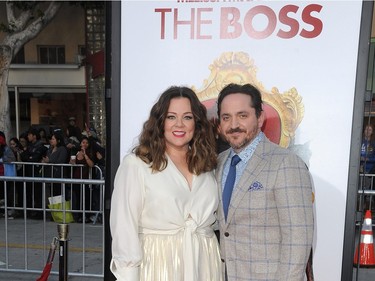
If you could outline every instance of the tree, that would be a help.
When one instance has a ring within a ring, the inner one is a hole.
[[[6,5],[7,23],[0,24],[0,31],[5,32],[6,35],[0,45],[0,131],[3,131],[9,140],[10,124],[10,115],[9,104],[8,85],[9,68],[12,60],[19,50],[28,42],[33,39],[48,25],[58,12],[63,2],[59,1],[52,1],[48,2],[40,1],[7,1]]]

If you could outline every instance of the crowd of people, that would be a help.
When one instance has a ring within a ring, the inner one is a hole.
[[[7,144],[4,133],[0,131],[0,175],[6,175],[5,167],[7,162],[15,167],[15,176],[47,177],[56,178],[60,178],[69,177],[86,179],[99,177],[104,175],[105,157],[105,149],[98,139],[96,130],[92,127],[85,126],[83,131],[76,125],[74,117],[70,117],[68,126],[65,131],[62,129],[54,129],[49,132],[42,128],[30,127],[29,130],[23,133],[18,137],[12,137]],[[85,192],[85,199],[81,198],[82,192],[79,186],[65,187],[65,200],[72,199],[72,208],[79,211],[82,207],[82,200],[85,200],[85,207],[89,206],[94,210],[99,210],[100,192],[97,187],[93,189],[90,197],[89,192]],[[26,204],[27,208],[38,209],[42,208],[42,183],[27,183],[26,194]],[[23,187],[22,182],[8,183],[7,202],[9,206],[15,206],[19,207],[23,206]],[[46,184],[46,197],[59,195],[63,194],[62,184]],[[30,211],[27,216],[37,219],[42,218],[42,212],[38,211]],[[103,173],[99,175],[94,173],[89,174],[90,169],[96,165],[99,167]],[[75,215],[76,221],[89,220],[89,218],[83,218],[78,211]],[[17,215],[17,212],[13,211],[8,214],[9,219]],[[70,168],[60,164],[81,164]],[[0,199],[4,199],[4,188],[1,189]],[[47,163],[56,165],[38,165],[38,163]],[[13,162],[22,162],[25,164],[18,164]]]
[[[374,173],[375,171],[375,142],[373,138],[374,129],[372,124],[367,124],[364,129],[362,142],[361,147],[361,159],[360,157],[361,162],[360,171],[367,174]]]
[[[375,172],[375,149],[374,130],[374,126],[369,123],[364,127],[362,142],[361,146],[360,163],[360,172],[362,175],[359,187],[361,189],[374,190],[374,179],[373,175]],[[371,196],[367,196],[363,195],[359,197],[358,204],[359,208],[363,208],[364,210],[373,209],[375,200]]]

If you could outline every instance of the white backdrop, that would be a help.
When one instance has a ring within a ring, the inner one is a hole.
[[[210,73],[209,66],[225,52],[245,52],[253,61],[257,69],[257,78],[267,90],[277,87],[281,93],[295,87],[302,99],[305,111],[303,119],[297,129],[294,144],[310,151],[308,162],[315,186],[316,229],[314,251],[314,270],[316,280],[325,281],[340,280],[341,268],[350,143],[357,58],[362,2],[358,1],[243,1],[205,0],[201,2],[177,1],[126,1],[122,0],[121,73],[121,159],[135,143],[152,106],[162,92],[171,85],[183,85],[201,88]],[[279,30],[285,31],[290,38],[280,38]],[[255,31],[255,35],[249,32],[252,27]],[[307,31],[307,37],[302,30]]]

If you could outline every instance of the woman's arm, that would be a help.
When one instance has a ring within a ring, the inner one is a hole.
[[[110,269],[118,280],[135,281],[139,281],[139,267],[142,261],[142,250],[138,230],[139,222],[143,208],[144,189],[143,182],[143,175],[139,166],[139,162],[133,154],[125,157],[116,174],[114,185],[114,190],[112,195],[111,208],[110,226],[112,238],[112,259]]]

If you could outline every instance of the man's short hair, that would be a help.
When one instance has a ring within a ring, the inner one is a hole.
[[[31,128],[28,130],[28,134],[30,134],[35,135],[37,139],[40,139],[40,135],[39,131],[35,128]]]

